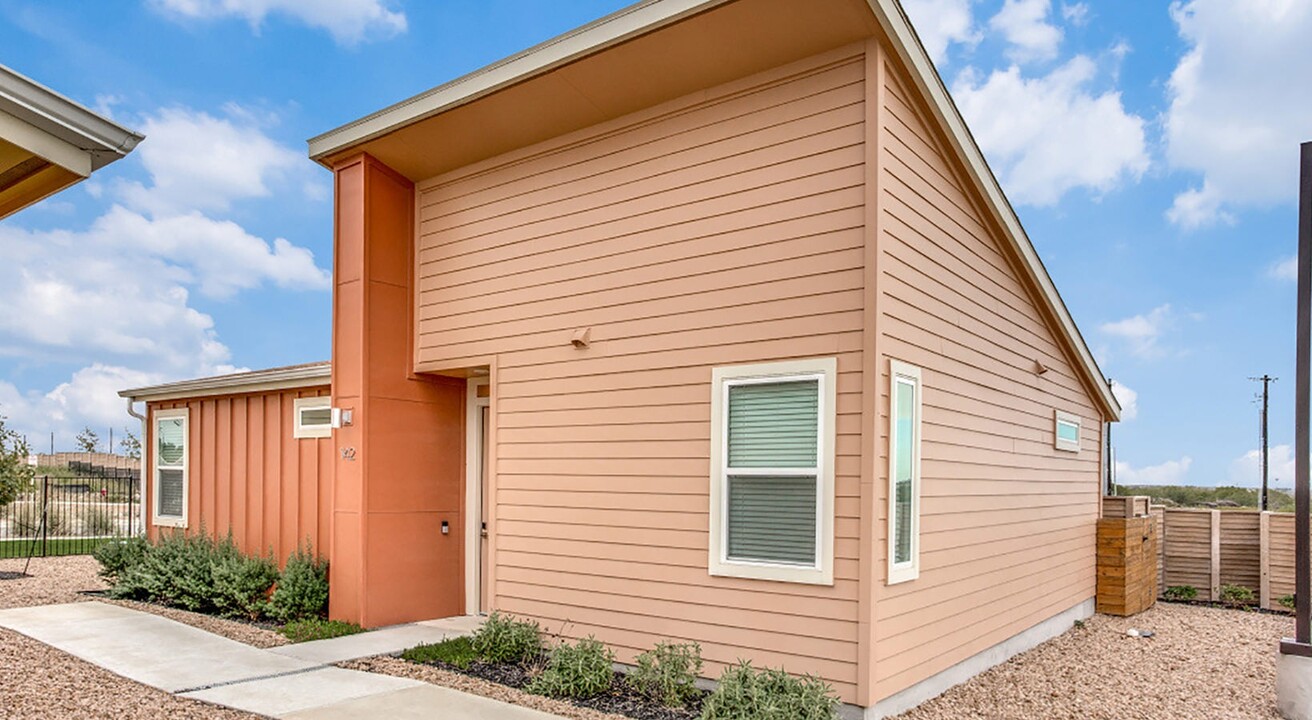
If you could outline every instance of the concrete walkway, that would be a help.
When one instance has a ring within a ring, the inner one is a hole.
[[[0,627],[8,628],[135,681],[178,695],[276,718],[327,719],[441,717],[448,720],[557,720],[553,715],[408,679],[331,667],[331,663],[390,652],[472,631],[478,622],[463,618],[410,624],[357,635],[266,650],[254,648],[160,616],[97,602],[64,604],[0,610]]]

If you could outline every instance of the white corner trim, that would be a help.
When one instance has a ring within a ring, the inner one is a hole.
[[[822,585],[833,585],[835,505],[836,405],[837,357],[810,359],[718,367],[712,369],[711,395],[710,508],[708,550],[708,574],[715,576]],[[773,378],[788,379],[794,377],[818,378],[820,398],[819,427],[819,453],[817,483],[816,564],[812,567],[730,560],[727,556],[727,525],[724,521],[727,504],[728,479],[725,471],[728,439],[725,424],[728,388],[732,381],[768,381]]]
[[[927,701],[987,670],[1066,632],[1075,622],[1092,616],[1094,612],[1094,599],[1090,598],[1041,622],[914,685],[879,701],[872,707],[865,709],[864,720],[879,720],[898,715]]]
[[[482,518],[483,488],[481,465],[484,456],[483,437],[481,430],[481,409],[490,406],[490,397],[478,397],[478,387],[490,385],[490,377],[475,377],[467,380],[466,417],[465,470],[466,478],[465,517],[471,520],[465,523],[464,551],[465,573],[465,615],[478,615],[480,610],[482,585],[481,568],[482,521],[474,519]]]

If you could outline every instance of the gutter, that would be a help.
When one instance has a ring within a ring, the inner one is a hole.
[[[127,155],[144,139],[143,135],[122,126],[92,111],[72,100],[4,65],[0,65],[0,112],[10,115],[88,154],[92,171],[97,170]]]
[[[145,536],[148,519],[148,507],[149,499],[146,491],[147,485],[146,481],[147,449],[146,443],[148,436],[147,417],[137,412],[134,407],[135,401],[131,398],[127,398],[127,413],[141,422],[141,442],[139,470],[140,522],[140,535]]]

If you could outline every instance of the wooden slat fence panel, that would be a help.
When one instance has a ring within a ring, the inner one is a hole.
[[[1224,585],[1237,585],[1251,589],[1255,597],[1259,594],[1261,573],[1260,540],[1260,511],[1227,511],[1220,513],[1220,582]]]
[[[1202,510],[1171,509],[1165,511],[1164,523],[1165,529],[1164,587],[1187,585],[1195,587],[1201,600],[1214,600],[1211,590],[1212,586],[1212,511]]]

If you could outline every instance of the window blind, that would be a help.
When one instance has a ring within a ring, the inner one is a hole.
[[[158,505],[157,512],[158,516],[175,517],[181,517],[183,513],[184,471],[180,469],[167,469],[161,468],[158,473]]]

